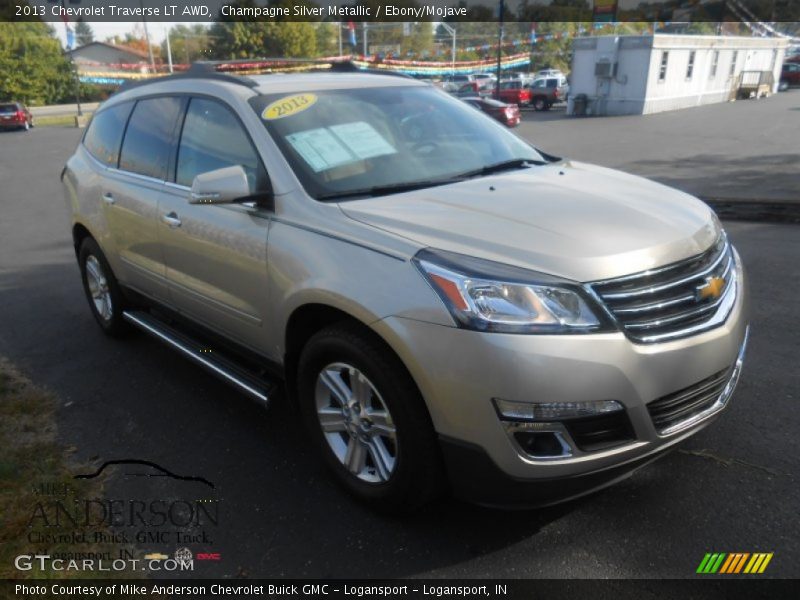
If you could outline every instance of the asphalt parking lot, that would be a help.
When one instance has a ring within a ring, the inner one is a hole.
[[[580,500],[541,510],[509,512],[487,510],[448,499],[402,520],[375,515],[355,504],[334,485],[311,450],[289,406],[280,399],[266,412],[153,340],[139,335],[123,342],[106,339],[91,318],[81,288],[57,175],[79,138],[77,130],[52,128],[0,135],[0,351],[59,397],[59,435],[64,445],[75,449],[75,457],[95,463],[118,458],[147,459],[178,473],[199,475],[215,483],[221,511],[212,546],[223,560],[203,566],[202,576],[375,577],[692,577],[705,552],[775,552],[766,575],[778,577],[800,576],[800,485],[800,453],[797,356],[800,322],[798,318],[800,226],[741,222],[725,223],[750,275],[752,336],[744,375],[730,409],[724,417],[672,453],[614,487]],[[624,166],[623,156],[637,157],[630,143],[637,138],[642,148],[654,146],[648,130],[654,117],[560,122],[555,117],[526,119],[519,133],[535,136],[543,148],[612,166]],[[729,148],[731,165],[725,162],[725,144],[696,129],[683,148],[658,148],[664,157],[683,164],[699,156],[716,156],[719,172],[709,163],[702,167],[724,186],[727,172],[737,172],[740,154]],[[774,175],[796,177],[797,146],[792,160],[770,162]],[[584,145],[569,145],[564,130],[585,124]],[[123,496],[127,483],[113,476],[108,483],[110,496]],[[669,114],[676,124],[697,119],[692,110]],[[788,156],[791,149],[764,147],[764,156]],[[159,486],[159,481],[142,480],[138,486]],[[769,142],[749,139],[742,146]]]

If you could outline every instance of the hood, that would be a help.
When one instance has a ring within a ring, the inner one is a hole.
[[[720,227],[717,218],[708,206],[690,195],[648,180],[613,170],[577,162],[560,162],[442,186],[388,196],[340,203],[340,208],[350,218],[411,240],[421,245],[514,265],[583,282],[620,276],[660,266],[698,254],[710,247],[719,234]]]

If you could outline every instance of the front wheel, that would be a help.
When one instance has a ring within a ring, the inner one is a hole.
[[[115,277],[105,257],[96,241],[91,238],[87,238],[82,242],[78,255],[79,263],[84,289],[92,314],[105,333],[113,337],[118,337],[128,332],[129,328],[123,317],[125,298]]]
[[[301,413],[324,459],[338,480],[351,494],[381,510],[388,512],[404,512],[430,501],[441,491],[442,467],[437,440],[425,405],[414,383],[397,357],[369,332],[358,327],[345,324],[329,327],[314,335],[302,352],[299,363],[297,382]]]
[[[541,111],[546,110],[547,103],[545,99],[540,97],[533,99],[533,106],[536,111]]]

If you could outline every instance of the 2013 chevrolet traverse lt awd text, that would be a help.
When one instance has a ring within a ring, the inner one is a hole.
[[[607,486],[704,427],[727,406],[739,376],[747,337],[746,296],[741,262],[712,211],[694,197],[638,177],[547,155],[472,108],[429,85],[404,77],[334,68],[327,72],[239,77],[197,67],[186,73],[124,88],[100,107],[62,175],[69,205],[74,243],[89,304],[99,326],[114,337],[131,325],[152,334],[244,392],[266,402],[280,378],[335,477],[354,495],[384,510],[403,510],[430,500],[449,485],[459,496],[488,505],[544,505]]]

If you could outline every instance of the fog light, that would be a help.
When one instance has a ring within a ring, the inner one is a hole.
[[[495,398],[493,402],[501,419],[516,421],[559,421],[611,413],[624,410],[622,404],[613,400],[574,402],[530,403],[504,400]]]
[[[570,456],[571,452],[569,447],[560,435],[555,432],[542,432],[518,431],[514,435],[515,439],[525,453],[536,458],[548,458]]]

